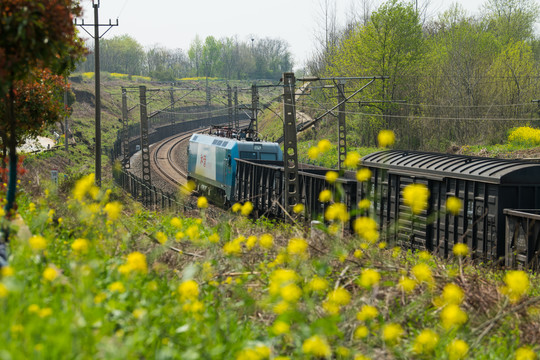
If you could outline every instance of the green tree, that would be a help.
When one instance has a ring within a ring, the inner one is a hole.
[[[190,47],[188,51],[188,55],[190,62],[191,60],[192,65],[195,69],[195,74],[198,78],[201,74],[201,69],[202,57],[203,45],[198,35],[196,35],[195,39],[191,42]]]
[[[540,14],[540,7],[536,1],[532,0],[487,0],[483,5],[484,18],[487,23],[487,29],[496,36],[502,45],[506,45],[512,42],[532,40],[534,37],[534,26]]]
[[[122,35],[120,36],[116,36],[110,39],[104,39],[100,45],[101,53],[101,66],[104,71],[129,74],[134,75],[138,75],[142,74],[143,66],[145,57],[145,53],[141,44],[137,42],[134,38],[128,35]]]
[[[221,60],[221,46],[220,42],[216,40],[213,36],[208,36],[205,40],[202,50],[201,62],[203,69],[203,75],[207,77],[212,77],[216,72],[219,68]]]

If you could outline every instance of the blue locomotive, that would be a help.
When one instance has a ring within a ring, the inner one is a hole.
[[[279,144],[270,142],[239,140],[232,138],[203,134],[193,134],[189,142],[188,151],[188,180],[194,180],[200,193],[204,194],[214,202],[220,205],[230,204],[235,201],[236,159],[279,161],[283,161],[283,154]]]

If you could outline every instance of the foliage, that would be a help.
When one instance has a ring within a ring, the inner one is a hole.
[[[528,126],[524,127],[519,127],[511,130],[508,136],[508,142],[512,144],[526,146],[530,147],[535,146],[540,146],[540,129],[533,128]]]

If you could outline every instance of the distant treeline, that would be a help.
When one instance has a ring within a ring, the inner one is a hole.
[[[323,77],[366,76],[389,76],[386,80],[377,80],[355,98],[356,106],[348,105],[349,140],[355,145],[373,145],[379,129],[394,129],[398,138],[398,146],[406,148],[445,149],[452,143],[463,144],[494,143],[504,139],[509,128],[527,122],[538,124],[540,109],[534,100],[540,99],[540,41],[534,29],[540,14],[538,3],[533,0],[486,0],[477,16],[468,15],[458,4],[436,17],[427,17],[428,9],[416,8],[414,2],[388,0],[372,11],[367,6],[356,12],[349,12],[347,24],[337,24],[331,1],[323,10],[323,20],[320,25],[321,33],[317,54],[308,65],[308,72]],[[328,97],[328,90],[314,90],[311,95],[316,101],[309,103],[309,97],[304,97],[314,114],[322,113],[321,104],[327,108],[336,103],[335,97]],[[347,81],[347,93],[367,82],[363,81]]]
[[[292,70],[293,64],[288,42],[278,39],[266,38],[254,39],[244,42],[240,41],[236,38],[227,38],[217,39],[210,35],[203,41],[197,36],[192,42],[187,52],[182,49],[171,50],[160,45],[155,45],[145,49],[138,41],[128,35],[122,35],[107,39],[101,39],[100,46],[101,70],[105,72],[149,76],[156,80],[169,81],[186,77],[217,77],[227,79],[279,79],[283,72]],[[93,40],[88,43],[89,51],[85,62],[79,64],[78,71],[83,72],[90,72],[94,70]]]

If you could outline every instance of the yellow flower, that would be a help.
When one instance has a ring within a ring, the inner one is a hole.
[[[318,147],[311,147],[308,151],[308,157],[312,160],[313,160],[317,159],[320,154],[320,151]]]
[[[226,243],[225,243],[223,247],[223,250],[226,255],[237,255],[241,254],[242,250],[241,246],[241,242],[237,241],[231,241]]]
[[[458,305],[454,304],[450,304],[445,306],[441,312],[440,316],[443,327],[448,330],[454,327],[458,327],[467,322],[468,316]]]
[[[146,257],[145,255],[139,252],[131,252],[127,257],[126,264],[119,267],[119,272],[126,274],[133,272],[137,272],[145,274],[148,272]]]
[[[186,280],[179,285],[178,290],[179,295],[182,300],[194,300],[198,298],[199,294],[199,288],[198,283],[193,280]]]
[[[0,283],[0,299],[3,298],[7,297],[9,292],[8,288],[2,283]]]
[[[368,199],[362,199],[358,204],[359,209],[366,210],[368,210],[369,209],[371,205],[371,201]]]
[[[425,261],[427,261],[431,259],[431,254],[429,252],[425,251],[419,251],[417,254],[419,259]]]
[[[325,219],[329,221],[338,220],[342,222],[347,222],[350,218],[346,205],[342,203],[335,203],[328,206],[328,207],[325,212]]]
[[[348,152],[344,161],[344,166],[348,168],[356,168],[358,165],[360,161],[360,155],[356,152]]]
[[[198,239],[199,235],[199,227],[196,225],[190,225],[186,231],[186,234],[192,241]]]
[[[170,221],[171,226],[172,226],[178,229],[182,228],[182,220],[177,217],[173,217]]]
[[[441,297],[441,300],[444,305],[452,304],[459,305],[461,304],[464,298],[464,293],[462,289],[457,285],[452,283],[448,284],[444,287]]]
[[[48,307],[39,310],[38,315],[40,318],[44,318],[49,316],[52,315],[52,308]]]
[[[411,271],[414,276],[419,283],[423,283],[423,282],[431,284],[433,281],[432,273],[431,269],[428,265],[424,263],[421,263],[414,266]]]
[[[511,302],[515,303],[520,300],[520,298],[528,292],[530,286],[530,282],[528,276],[524,271],[518,270],[511,270],[506,273],[504,278],[505,286],[501,287],[501,292],[509,298]]]
[[[463,257],[467,256],[469,252],[468,247],[466,244],[462,243],[456,243],[453,248],[453,254],[459,257]]]
[[[43,272],[43,278],[46,280],[50,282],[54,281],[58,276],[58,270],[51,266],[48,266]]]
[[[451,196],[447,198],[446,204],[446,208],[447,212],[449,212],[454,215],[458,215],[460,210],[462,207],[462,203],[460,199],[456,197],[452,196]]]
[[[377,138],[378,140],[378,146],[384,148],[393,145],[395,142],[395,135],[393,131],[389,130],[383,130],[381,131],[380,131]]]
[[[74,188],[72,193],[74,199],[79,201],[83,201],[87,194],[94,193],[97,188],[94,184],[95,182],[95,177],[93,173],[84,177],[77,181]]]
[[[412,278],[403,276],[403,277],[400,278],[398,285],[400,289],[406,293],[410,293],[411,292],[415,289],[416,285],[416,283]]]
[[[308,244],[304,239],[298,238],[292,238],[289,242],[287,248],[287,253],[290,255],[295,255],[301,257],[307,257],[307,252]]]
[[[363,251],[359,249],[356,249],[353,254],[354,257],[357,258],[361,258],[363,255]]]
[[[356,318],[360,321],[368,321],[373,319],[378,315],[378,311],[376,307],[369,305],[363,305],[360,311],[356,314]]]
[[[429,191],[426,186],[422,184],[418,184],[414,183],[414,184],[407,185],[403,191],[403,195],[404,203],[411,208],[411,211],[415,214],[419,214],[426,209],[428,205]]]
[[[318,335],[314,335],[303,342],[302,349],[303,353],[311,355],[315,357],[329,357],[331,354],[331,349],[327,341],[322,337]]]
[[[213,233],[213,234],[209,236],[208,240],[212,243],[218,243],[220,239],[219,235],[217,233]]]
[[[253,208],[253,204],[249,201],[248,201],[246,202],[245,202],[240,211],[242,215],[247,216],[252,213]]]
[[[364,269],[361,273],[360,277],[358,281],[359,285],[365,288],[369,289],[378,284],[380,280],[380,275],[376,270],[372,269]]]
[[[328,288],[329,284],[327,280],[324,278],[318,276],[314,276],[307,285],[307,289],[308,289],[315,292],[320,292],[324,291]]]
[[[190,194],[195,190],[196,186],[195,182],[193,180],[189,180],[186,184],[180,187],[180,190],[183,195],[188,195]]]
[[[328,183],[332,184],[338,179],[339,175],[337,172],[333,171],[328,171],[326,174],[325,178]]]
[[[99,304],[103,302],[106,298],[108,296],[104,293],[102,292],[98,294],[94,297],[94,302],[95,304]]]
[[[14,275],[14,270],[12,266],[7,265],[3,267],[2,267],[0,271],[0,275],[3,277],[9,277]]]
[[[45,249],[47,245],[47,241],[46,240],[43,236],[39,235],[35,235],[29,238],[29,244],[32,250],[37,251],[43,250]]]
[[[362,339],[368,336],[369,334],[369,329],[365,326],[363,325],[356,328],[354,334],[354,338],[358,339]]]
[[[300,298],[302,294],[302,290],[295,284],[294,283],[290,283],[286,285],[282,287],[281,286],[280,293],[281,297],[286,301],[290,303],[296,303]]]
[[[439,337],[437,333],[430,329],[424,329],[415,339],[413,347],[413,351],[417,354],[428,354],[432,352],[435,348],[439,341]]]
[[[29,304],[28,311],[30,313],[38,313],[40,309],[38,305],[36,304],[31,304],[30,306]]]
[[[88,253],[89,248],[89,244],[88,240],[81,238],[77,238],[71,245],[71,247],[75,254],[79,255]]]
[[[536,354],[531,348],[527,347],[521,347],[516,350],[515,355],[515,359],[518,360],[533,360],[537,359],[537,355]]]
[[[197,201],[197,207],[203,209],[208,207],[208,201],[206,197],[202,196],[200,196]]]
[[[34,212],[36,208],[36,205],[33,203],[29,203],[29,206],[28,207],[30,212]]]
[[[279,321],[275,321],[271,329],[273,334],[276,335],[280,335],[284,334],[289,333],[290,329],[290,325],[283,321],[277,320]]]
[[[362,216],[364,217],[358,217],[354,222],[353,226],[356,233],[363,239],[371,243],[375,243],[379,238],[379,234],[377,228],[377,224],[375,220],[369,217]]]
[[[328,151],[332,148],[332,145],[329,140],[325,139],[323,139],[319,141],[317,146],[320,152],[320,153],[324,153]]]
[[[333,303],[341,306],[346,305],[350,302],[351,298],[350,294],[346,289],[342,287],[338,287],[327,295],[327,301],[329,301]]]
[[[125,292],[125,288],[123,284],[121,282],[117,281],[118,282],[114,282],[109,285],[108,288],[111,292],[117,292],[121,293]]]
[[[389,344],[394,344],[398,342],[404,334],[404,331],[400,324],[393,323],[389,323],[384,326],[382,330],[382,337],[385,342]]]
[[[120,214],[122,210],[122,206],[118,201],[114,201],[114,202],[107,203],[104,208],[104,210],[106,213],[109,220],[114,221],[118,219]]]
[[[159,243],[163,245],[164,244],[166,243],[168,239],[167,235],[160,231],[156,233],[156,238]]]
[[[256,245],[257,241],[257,237],[252,235],[248,237],[245,244],[247,249],[250,250]]]
[[[284,314],[285,312],[289,311],[290,307],[291,307],[289,303],[285,301],[281,301],[273,307],[273,312],[278,315]]]
[[[272,248],[273,244],[273,236],[269,234],[263,234],[259,239],[259,243],[262,248],[268,249]]]
[[[300,203],[296,204],[293,208],[293,212],[297,214],[302,213],[304,211],[305,207],[303,204]]]
[[[469,348],[468,344],[464,341],[460,339],[455,339],[446,347],[447,355],[448,353],[449,360],[460,360],[465,358],[468,352]]]
[[[371,360],[371,358],[367,356],[360,354],[356,355],[355,354],[354,360]]]
[[[370,180],[372,175],[372,173],[370,169],[366,168],[362,168],[357,171],[356,176],[357,181],[362,182],[366,182]]]
[[[136,319],[140,319],[144,317],[146,315],[147,311],[145,309],[141,308],[138,308],[134,310],[132,314]]]
[[[319,201],[322,202],[328,202],[331,200],[332,196],[332,194],[330,190],[324,190],[320,192],[319,197]]]
[[[242,205],[240,203],[237,203],[233,204],[233,205],[231,209],[234,212],[238,212],[242,209]]]

